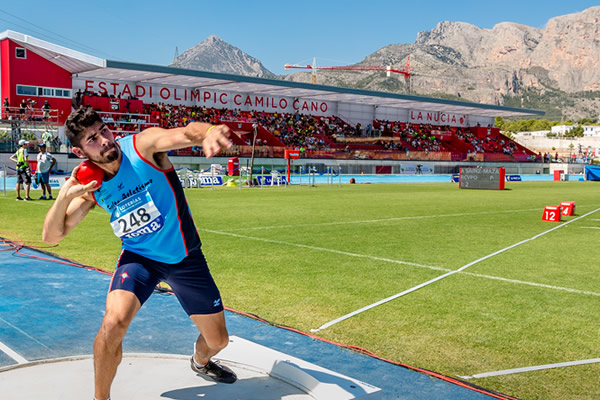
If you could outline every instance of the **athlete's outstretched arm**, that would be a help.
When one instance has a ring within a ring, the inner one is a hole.
[[[76,175],[79,165],[73,171],[71,176],[61,189],[54,203],[48,212],[45,218],[42,234],[42,240],[48,243],[57,243],[63,239],[70,231],[82,221],[90,210],[94,207],[95,203],[90,192],[95,190],[93,186],[97,183],[95,180],[83,186],[77,179]]]
[[[210,157],[216,155],[221,149],[229,149],[232,145],[229,139],[232,131],[225,125],[212,125],[207,123],[193,122],[184,127],[170,129],[166,129],[154,127],[145,130],[137,135],[136,140],[136,148],[145,156],[193,146],[202,146],[206,157]]]

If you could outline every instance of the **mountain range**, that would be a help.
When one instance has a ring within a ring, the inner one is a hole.
[[[431,96],[501,105],[542,109],[546,111],[548,119],[577,119],[585,117],[598,118],[600,107],[600,5],[577,13],[551,18],[543,29],[503,21],[488,30],[465,22],[441,21],[430,31],[419,32],[414,43],[390,44],[367,56],[354,66],[389,66],[403,70],[409,57],[411,77],[409,81],[400,76],[387,77],[384,72],[332,71],[320,70],[317,75],[318,84]],[[171,66],[311,83],[311,72],[300,72],[279,76],[272,73],[258,60],[215,36],[210,37],[173,59]]]

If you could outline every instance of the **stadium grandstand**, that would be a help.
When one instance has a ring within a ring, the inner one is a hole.
[[[544,170],[541,157],[510,139],[493,126],[495,117],[519,117],[543,115],[542,111],[424,97],[319,85],[108,60],[85,54],[17,32],[5,31],[0,36],[1,95],[3,103],[0,131],[0,151],[7,153],[15,151],[17,141],[25,137],[33,148],[44,132],[51,132],[53,138],[51,152],[69,154],[69,145],[64,135],[64,121],[73,108],[86,105],[98,111],[116,136],[133,134],[152,126],[170,127],[181,126],[193,121],[227,124],[236,133],[231,139],[234,146],[221,157],[259,157],[271,165],[283,165],[285,149],[299,150],[301,162],[335,166],[351,171],[346,166],[360,165],[360,170],[394,173],[400,170],[400,163],[430,163],[430,171],[451,172],[459,166],[482,162],[505,166],[509,170],[534,172]],[[224,160],[206,161],[199,146],[173,153],[175,163],[199,168]]]

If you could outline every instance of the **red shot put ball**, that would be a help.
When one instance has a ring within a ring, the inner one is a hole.
[[[90,161],[86,160],[81,163],[78,171],[76,177],[79,182],[85,185],[94,180],[97,182],[94,186],[95,188],[99,187],[102,183],[104,175],[104,171],[99,167]]]

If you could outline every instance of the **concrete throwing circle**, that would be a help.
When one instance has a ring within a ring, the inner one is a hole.
[[[229,399],[252,400],[284,399],[288,400],[315,399],[302,390],[251,367],[226,361],[220,361],[235,371],[239,380],[233,384],[221,384],[201,377],[191,370],[189,356],[154,354],[124,354],[111,390],[112,400],[152,400],[156,399],[191,400]],[[94,372],[92,356],[83,356],[34,362],[0,369],[0,386],[2,390],[2,398],[13,400],[47,399],[52,400],[77,400],[93,398],[93,382]]]

